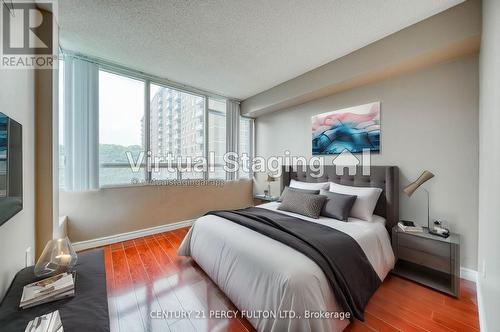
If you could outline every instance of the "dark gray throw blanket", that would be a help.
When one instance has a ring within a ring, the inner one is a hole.
[[[380,285],[381,281],[358,243],[350,236],[338,230],[319,224],[265,209],[252,207],[246,209],[227,211],[212,211],[207,214],[219,216],[260,233],[280,242],[302,253],[311,259],[322,269],[328,280],[338,302],[346,312],[351,312],[351,321],[354,317],[364,322],[364,309],[371,296]]]

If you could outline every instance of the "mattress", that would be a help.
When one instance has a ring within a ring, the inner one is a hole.
[[[178,255],[191,256],[229,298],[258,331],[342,331],[349,323],[349,319],[333,319],[317,318],[344,312],[335,299],[325,275],[318,265],[300,252],[261,234],[220,217],[208,215],[196,220],[179,248]],[[383,217],[376,216],[372,222],[351,218],[346,222],[324,217],[313,219],[296,214],[276,210],[280,203],[272,202],[258,206],[337,229],[351,236],[361,247],[378,276],[383,280],[394,265],[395,260]]]

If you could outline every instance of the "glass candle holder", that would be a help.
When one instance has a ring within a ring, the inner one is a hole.
[[[45,247],[34,268],[34,274],[38,277],[47,277],[66,272],[71,272],[76,265],[78,257],[71,244],[68,237],[50,240]]]

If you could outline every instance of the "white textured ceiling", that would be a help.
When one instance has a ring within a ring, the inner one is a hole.
[[[464,1],[462,0],[213,0],[151,0],[147,1],[91,0],[60,0],[59,10],[60,34],[61,45],[65,49],[101,58],[158,76],[230,97],[241,99],[247,98],[331,61]]]

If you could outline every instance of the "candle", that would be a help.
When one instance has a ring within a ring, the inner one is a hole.
[[[72,260],[72,256],[68,254],[60,254],[55,257],[55,259],[58,265],[63,266],[68,266]]]

